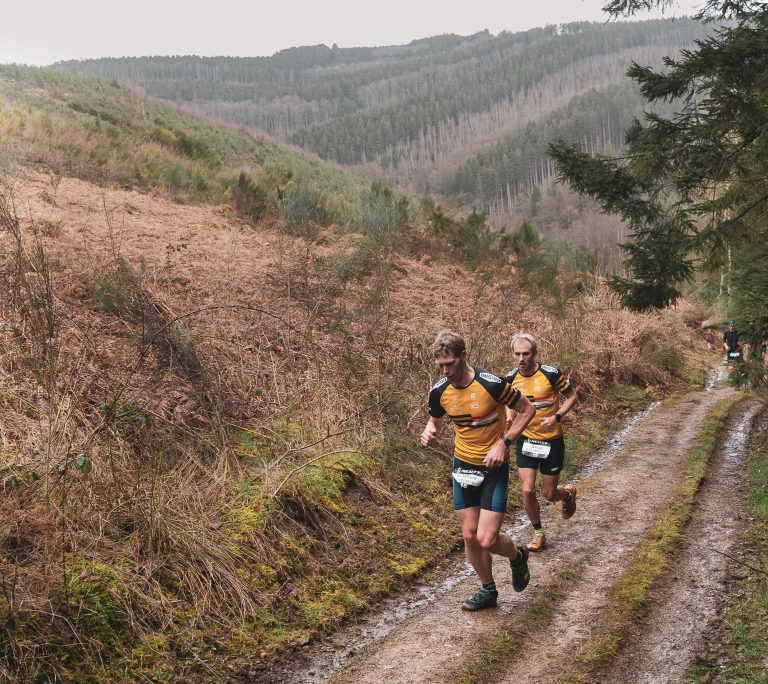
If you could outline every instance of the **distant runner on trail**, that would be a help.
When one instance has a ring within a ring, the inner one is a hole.
[[[738,353],[740,346],[739,342],[740,334],[736,329],[735,320],[729,320],[727,330],[724,331],[723,338],[723,346],[725,353],[725,362],[728,362],[732,360],[731,353]],[[739,357],[733,357],[737,359]]]
[[[436,441],[447,417],[455,427],[455,443],[453,469],[454,510],[462,526],[466,555],[482,584],[480,590],[461,605],[464,610],[473,611],[496,606],[498,593],[492,572],[492,553],[509,558],[512,571],[512,582],[515,592],[523,591],[529,583],[528,553],[525,548],[516,546],[509,536],[500,532],[506,508],[509,472],[508,449],[535,414],[534,408],[526,398],[503,378],[480,368],[469,366],[464,339],[457,332],[442,330],[436,338],[431,348],[437,364],[444,377],[433,386],[429,395],[429,419],[419,441],[425,448]],[[516,418],[505,431],[505,407],[516,409]]]
[[[536,414],[516,442],[516,462],[523,493],[525,510],[534,529],[534,536],[527,546],[530,551],[542,551],[546,545],[546,537],[541,523],[540,508],[536,493],[536,482],[537,470],[541,470],[542,493],[549,502],[562,501],[562,518],[569,519],[576,511],[576,487],[572,485],[559,486],[559,478],[564,462],[564,443],[561,419],[571,410],[577,399],[576,391],[558,368],[536,362],[537,344],[535,338],[527,333],[519,333],[512,337],[511,348],[518,367],[508,373],[507,381],[524,395],[534,406]],[[508,409],[507,425],[514,424],[516,417],[514,409]],[[564,399],[561,405],[561,395]]]

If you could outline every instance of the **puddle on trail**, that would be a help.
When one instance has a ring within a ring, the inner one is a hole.
[[[760,410],[760,406],[755,406],[744,414],[741,418],[731,429],[728,433],[722,449],[724,461],[728,464],[736,463],[739,467],[743,466],[747,448],[752,430],[752,423],[755,417]]]
[[[720,384],[726,377],[726,366],[720,365],[714,368],[710,373],[705,385],[705,389],[708,391],[712,390]]]
[[[328,641],[308,645],[303,660],[305,664],[300,671],[295,671],[285,680],[286,684],[321,684],[328,681],[333,674],[350,663],[356,654],[369,645],[385,637],[411,616],[433,603],[459,583],[472,575],[473,569],[465,559],[452,562],[439,580],[413,588],[408,594],[385,600],[377,612],[361,619],[354,625],[341,629]],[[619,449],[628,439],[637,425],[661,403],[655,402],[631,416],[618,431],[609,438],[591,462],[582,468],[572,480],[577,482],[591,477],[609,464]],[[504,531],[514,537],[519,536],[529,524],[524,512],[520,512],[505,525]],[[712,370],[706,384],[706,389],[711,390],[719,384],[725,376],[724,368],[719,367]]]

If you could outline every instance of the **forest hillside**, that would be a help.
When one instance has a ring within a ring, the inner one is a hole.
[[[695,308],[684,302],[671,311],[636,314],[620,310],[602,278],[580,270],[577,260],[549,249],[530,228],[503,235],[490,230],[481,214],[454,215],[428,198],[414,198],[245,132],[211,125],[114,83],[50,70],[1,67],[0,233],[0,465],[2,469],[0,559],[1,679],[12,681],[166,681],[257,680],[279,656],[338,625],[432,568],[459,540],[448,497],[448,439],[439,449],[421,450],[416,439],[426,419],[425,396],[438,375],[427,349],[436,330],[449,325],[466,334],[474,363],[502,373],[511,366],[508,338],[522,328],[540,337],[543,358],[566,369],[582,397],[569,431],[572,469],[628,407],[702,381],[712,357]],[[512,489],[511,506],[520,506],[520,492]]]
[[[494,225],[518,225],[521,216],[536,214],[538,195],[551,185],[556,170],[544,151],[549,140],[558,137],[581,143],[586,151],[620,150],[628,123],[643,112],[643,100],[624,75],[633,62],[658,68],[664,55],[673,56],[707,34],[706,26],[687,18],[636,22],[578,23],[493,35],[485,31],[470,36],[446,35],[416,40],[406,45],[369,48],[341,48],[322,45],[291,48],[263,58],[152,57],[90,60],[60,63],[57,67],[118,81],[218,121],[236,124],[293,144],[388,184],[416,192],[455,197],[461,204],[485,211]],[[555,226],[568,215],[562,208],[558,220],[540,220]]]

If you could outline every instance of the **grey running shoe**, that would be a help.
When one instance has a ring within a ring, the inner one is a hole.
[[[528,550],[517,545],[518,555],[514,561],[510,559],[510,564],[512,571],[512,579],[513,589],[517,592],[523,591],[527,586],[529,582],[530,576],[528,565],[528,558],[529,554]]]
[[[543,550],[546,546],[546,536],[543,530],[539,530],[534,533],[533,539],[527,544],[527,550],[537,552]]]
[[[568,498],[564,499],[562,503],[562,519],[568,519],[573,516],[576,510],[576,499],[577,491],[575,486],[571,484],[564,486],[569,495]]]
[[[466,611],[476,611],[488,608],[495,607],[497,604],[498,592],[481,587],[479,591],[473,596],[464,601],[461,608]]]

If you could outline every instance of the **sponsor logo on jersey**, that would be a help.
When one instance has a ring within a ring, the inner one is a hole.
[[[435,383],[435,384],[432,389],[436,389],[448,382],[448,378],[447,377],[443,377],[442,379]]]
[[[481,378],[494,383],[502,383],[502,379],[495,375],[490,373],[483,372],[479,374]]]
[[[558,372],[558,369],[554,367],[545,364],[541,364],[540,367],[542,370],[555,373]]]

